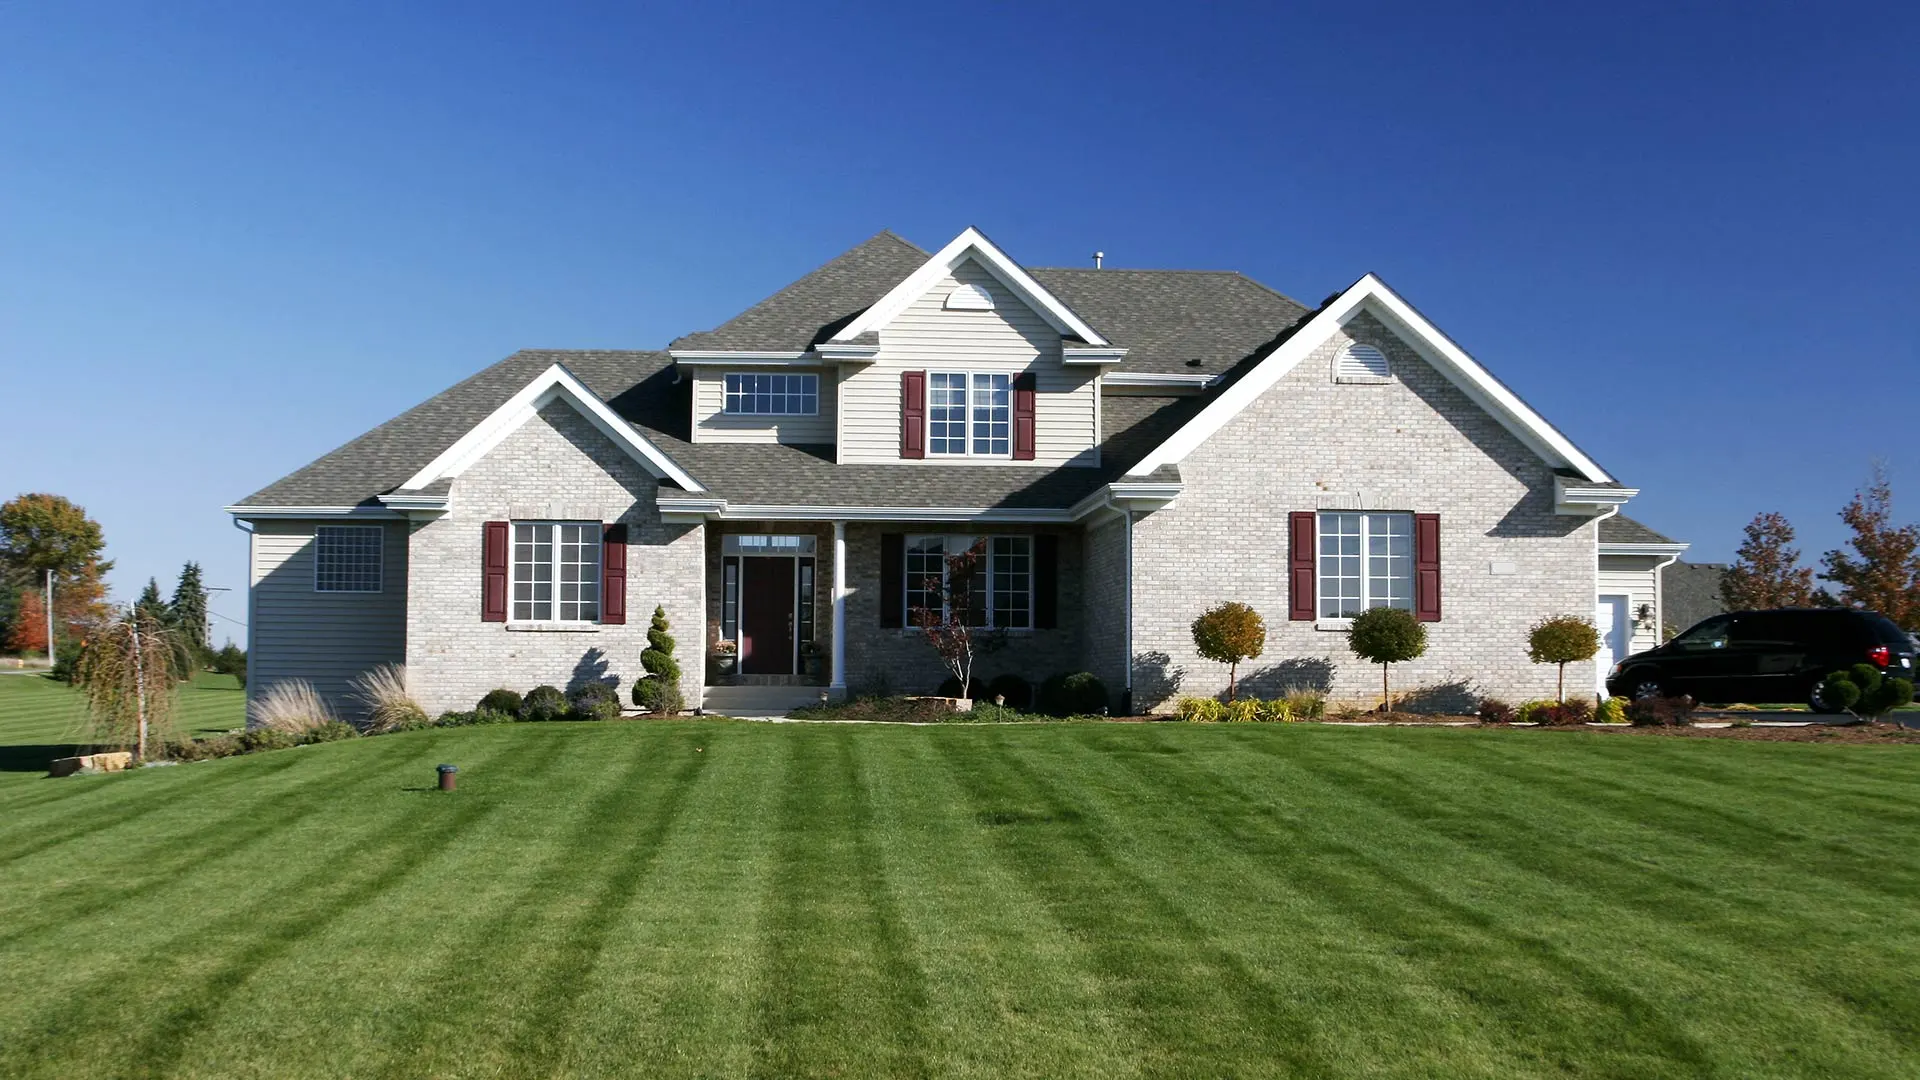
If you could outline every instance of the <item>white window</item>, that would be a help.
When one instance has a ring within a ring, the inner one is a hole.
[[[322,526],[315,528],[315,572],[314,587],[316,592],[380,592],[382,588],[382,552],[383,530],[378,526]]]
[[[730,415],[816,415],[818,411],[819,379],[818,374],[752,373],[730,373],[725,375],[725,396],[723,412]]]
[[[1335,377],[1337,381],[1374,382],[1387,380],[1391,374],[1388,359],[1380,349],[1367,344],[1353,343],[1345,347],[1336,358]]]
[[[1318,562],[1319,614],[1320,618],[1350,618],[1371,607],[1413,608],[1413,519],[1410,513],[1365,513],[1321,512],[1318,519],[1319,553]]]
[[[958,535],[907,536],[905,543],[904,625],[912,627],[916,610],[936,611],[942,619],[952,616],[951,603],[956,594],[964,596],[968,624],[1003,629],[1030,629],[1033,625],[1033,538],[1025,535],[981,537]],[[951,581],[953,568],[948,559],[971,551],[978,557],[971,578],[961,587]]]
[[[597,622],[600,614],[602,524],[598,522],[514,522],[512,619],[516,621]]]
[[[930,372],[928,389],[928,454],[949,456],[1011,456],[1012,374],[1001,373]]]

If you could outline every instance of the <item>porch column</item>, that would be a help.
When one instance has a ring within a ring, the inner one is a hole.
[[[830,699],[841,700],[847,696],[846,668],[846,626],[845,609],[848,592],[846,584],[846,521],[836,519],[833,524],[833,546],[832,569],[833,576],[831,677],[829,691]]]

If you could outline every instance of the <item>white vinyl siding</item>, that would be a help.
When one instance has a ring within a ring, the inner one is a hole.
[[[1654,567],[1663,561],[1663,557],[1630,555],[1602,555],[1598,557],[1597,593],[1601,595],[1625,595],[1629,598],[1627,616],[1631,628],[1630,652],[1639,652],[1659,645],[1656,626],[1652,625],[1640,626],[1636,620],[1643,605],[1651,611],[1658,611],[1660,604]]]
[[[977,264],[969,261],[927,291],[880,333],[880,351],[873,364],[848,365],[839,387],[839,460],[843,463],[899,463],[902,415],[901,371],[1036,374],[1035,459],[1020,466],[1097,465],[1098,404],[1095,371],[1061,366],[1060,336],[1049,324]],[[995,310],[949,310],[945,299],[961,284],[978,285],[994,299]],[[948,457],[930,453],[922,462],[970,465],[1015,464],[1010,458]]]
[[[408,544],[406,523],[390,522],[367,526],[378,530],[382,580],[377,591],[316,591],[316,531],[331,524],[311,521],[263,520],[255,521],[250,545],[251,641],[248,690],[250,697],[279,681],[306,679],[339,709],[355,711],[348,695],[351,680],[375,665],[405,662]]]
[[[783,371],[790,378],[798,373],[817,377],[817,411],[811,415],[772,415],[730,414],[726,412],[726,374],[745,374],[705,366],[692,370],[694,420],[691,441],[825,445],[835,442],[837,373],[831,370]]]

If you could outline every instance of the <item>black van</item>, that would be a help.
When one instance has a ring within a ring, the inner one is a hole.
[[[1817,712],[1835,712],[1839,709],[1822,700],[1817,686],[1827,674],[1862,663],[1874,664],[1891,677],[1915,678],[1915,639],[1879,613],[1845,609],[1777,609],[1727,613],[1704,620],[1665,644],[1617,662],[1606,678],[1608,694],[1636,699],[1656,695],[1687,694],[1704,703],[1806,702]]]

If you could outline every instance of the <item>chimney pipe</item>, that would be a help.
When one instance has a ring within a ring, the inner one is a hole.
[[[1094,269],[1101,269],[1104,256],[1104,251],[1097,251],[1093,253]]]

